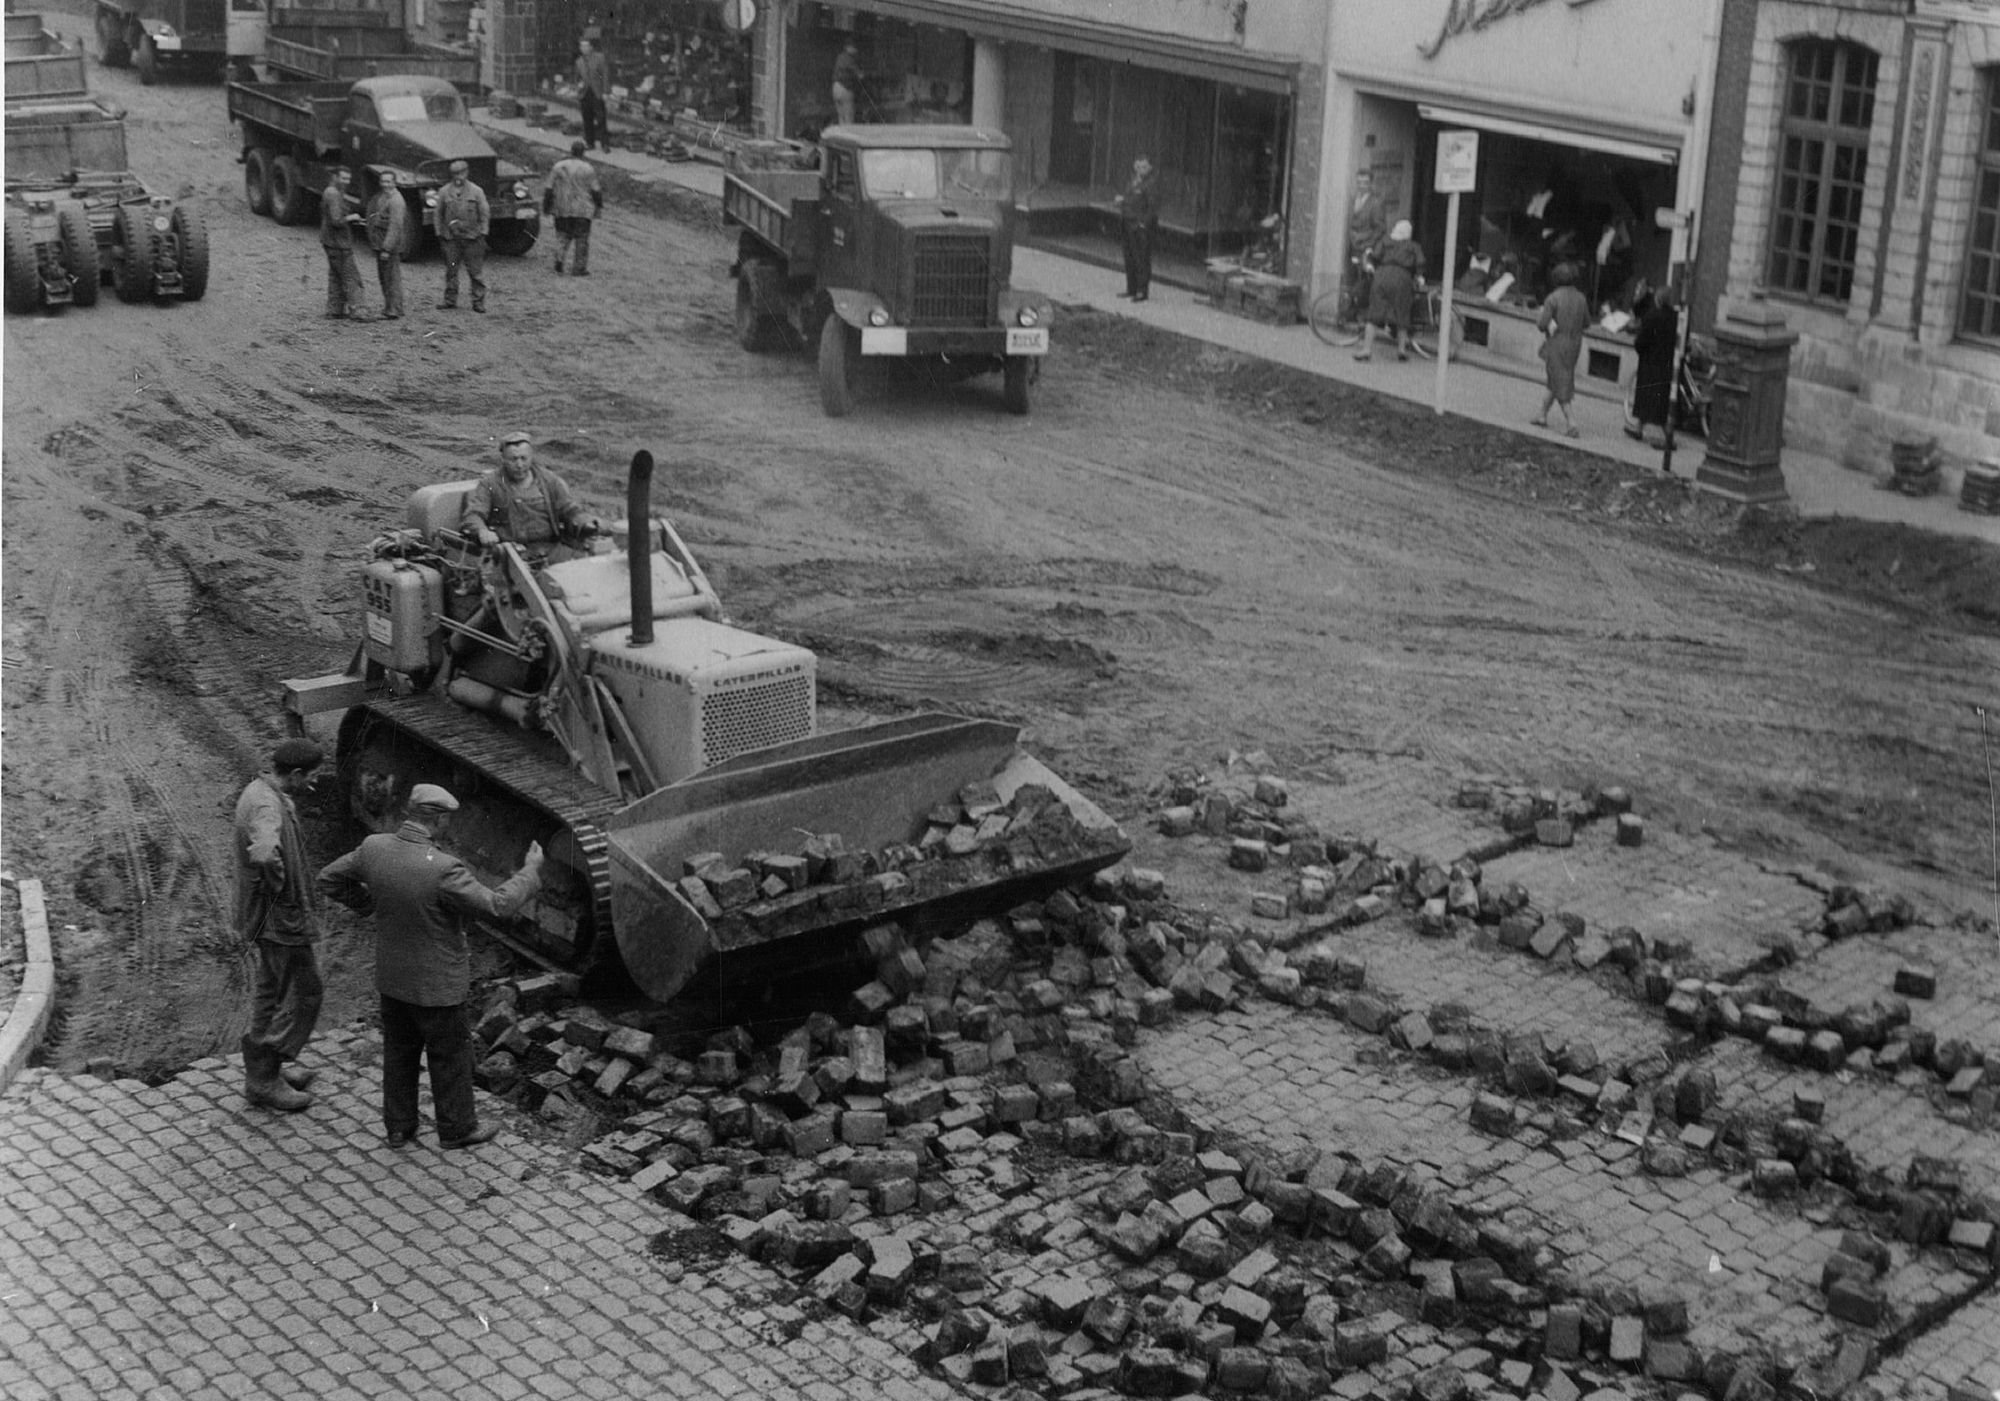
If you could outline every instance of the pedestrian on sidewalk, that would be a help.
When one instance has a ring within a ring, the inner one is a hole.
[[[557,235],[553,269],[560,275],[565,271],[565,259],[574,247],[574,259],[570,266],[574,276],[587,276],[592,224],[594,218],[602,213],[603,195],[596,169],[584,156],[587,148],[583,141],[572,142],[569,156],[552,166],[543,198],[544,213],[553,215]]]
[[[1679,330],[1678,313],[1671,287],[1643,294],[1635,307],[1640,319],[1634,340],[1636,363],[1631,404],[1632,421],[1624,427],[1628,436],[1645,442],[1647,425],[1657,425],[1661,429],[1662,445],[1672,407],[1674,357]]]
[[[1569,262],[1558,263],[1551,275],[1554,286],[1538,314],[1537,325],[1545,337],[1539,352],[1545,364],[1546,393],[1540,412],[1531,422],[1536,426],[1547,427],[1550,408],[1561,407],[1565,436],[1575,438],[1581,435],[1569,409],[1575,393],[1575,373],[1590,315],[1589,303],[1577,286],[1577,269]]]
[[[1398,360],[1408,360],[1412,343],[1410,333],[1411,309],[1423,261],[1423,253],[1412,237],[1412,224],[1407,220],[1399,220],[1391,227],[1388,238],[1376,252],[1368,307],[1364,318],[1363,345],[1354,358],[1362,362],[1371,359],[1374,336],[1378,326],[1396,333]]]
[[[1135,157],[1128,186],[1116,199],[1120,214],[1126,289],[1122,296],[1137,302],[1148,300],[1152,265],[1152,251],[1159,218],[1159,205],[1154,168],[1146,154]]]
[[[609,152],[608,124],[605,100],[609,92],[607,55],[597,51],[590,38],[579,39],[579,53],[574,66],[580,90],[579,103],[585,150],[596,145]]]
[[[486,284],[482,276],[490,221],[490,207],[484,191],[469,181],[469,164],[463,160],[453,160],[449,167],[450,181],[439,191],[435,214],[436,226],[445,255],[445,287],[439,309],[454,309],[457,304],[461,264],[470,280],[472,311],[485,313]]]
[[[351,174],[345,166],[335,166],[321,195],[322,228],[321,242],[328,261],[328,283],[325,315],[329,318],[369,319],[362,307],[364,289],[353,251],[354,226],[363,220],[358,203],[350,194]]]
[[[446,1150],[491,1141],[498,1128],[478,1121],[474,1097],[472,1037],[464,1006],[470,993],[470,959],[463,921],[468,914],[501,921],[513,917],[540,888],[541,846],[530,842],[521,869],[496,889],[489,889],[458,859],[435,845],[459,803],[445,788],[419,783],[409,792],[405,820],[395,834],[374,834],[319,873],[318,890],[329,898],[373,915],[376,928],[376,974],[383,1039],[382,1113],[386,1140],[392,1148],[413,1142],[418,1129],[419,1063],[427,1061],[438,1138]]]
[[[392,178],[378,171],[372,176],[375,188],[367,206],[366,224],[369,241],[374,250],[379,284],[383,299],[382,319],[400,319],[405,310],[402,280],[402,251],[405,246],[410,215],[406,204]]]
[[[324,755],[317,743],[293,737],[275,747],[270,770],[254,779],[240,794],[234,813],[236,867],[234,927],[254,958],[251,1022],[240,1044],[245,1070],[245,1096],[250,1105],[290,1112],[306,1109],[313,1100],[305,1091],[315,1073],[293,1064],[314,1031],[323,1000],[324,987],[313,949],[321,928],[294,797],[308,791]]]

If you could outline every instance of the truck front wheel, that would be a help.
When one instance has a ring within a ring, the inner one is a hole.
[[[1017,415],[1027,415],[1030,411],[1030,387],[1036,362],[1031,356],[1011,356],[1006,358],[1003,375],[1003,400],[1008,412]]]
[[[42,288],[33,236],[26,213],[10,207],[5,214],[5,303],[8,311],[25,312],[34,310],[41,302]]]
[[[116,214],[114,256],[114,281],[119,298],[126,303],[138,303],[152,299],[155,287],[153,232],[150,225],[151,210],[147,205],[127,204],[119,207]]]
[[[113,15],[100,11],[96,23],[99,45],[99,58],[102,65],[111,68],[123,68],[131,63],[131,50],[126,42],[121,22]]]
[[[209,284],[210,256],[208,235],[199,210],[187,205],[178,205],[171,218],[171,228],[178,242],[183,299],[190,302],[201,300]]]
[[[822,326],[818,351],[818,372],[823,410],[828,417],[844,417],[852,412],[859,358],[858,333],[837,315],[828,315]]]
[[[134,52],[135,65],[141,85],[152,86],[159,80],[159,61],[158,52],[153,40],[149,35],[141,38]]]
[[[515,219],[510,222],[495,222],[490,229],[490,244],[493,252],[502,256],[524,256],[531,252],[537,242],[539,226]]]
[[[754,353],[766,352],[777,347],[782,324],[776,319],[758,311],[750,267],[745,265],[738,277],[736,295],[735,326],[738,343],[743,350]]]

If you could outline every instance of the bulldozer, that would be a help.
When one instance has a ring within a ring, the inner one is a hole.
[[[626,519],[546,556],[506,541],[481,547],[458,528],[470,480],[419,487],[408,500],[403,526],[375,539],[360,576],[364,632],[344,672],[284,682],[286,721],[295,734],[338,712],[335,766],[346,809],[370,831],[394,831],[414,784],[441,783],[460,800],[448,844],[475,869],[495,880],[516,869],[530,841],[549,856],[540,895],[501,937],[562,968],[620,975],[647,998],[666,1003],[706,967],[752,953],[794,969],[819,963],[865,929],[891,923],[916,936],[1042,897],[1123,859],[1131,845],[1112,818],[1022,748],[1018,726],[931,711],[846,730],[817,733],[816,660],[810,650],[732,626],[708,578],[672,524],[650,512],[652,457],[640,451],[629,467]]]

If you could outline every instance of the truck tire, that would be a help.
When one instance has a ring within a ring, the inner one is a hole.
[[[272,169],[272,154],[264,148],[252,146],[244,154],[244,175],[246,199],[252,214],[269,217],[273,210],[271,185]]]
[[[28,312],[36,309],[41,300],[41,286],[33,238],[25,212],[9,207],[5,215],[5,307],[10,312]]]
[[[757,311],[750,267],[746,265],[739,274],[736,293],[735,326],[738,343],[743,350],[754,353],[761,353],[777,348],[782,327],[781,321]]]
[[[116,16],[100,10],[96,23],[100,64],[108,68],[123,68],[129,66],[131,59],[131,51],[125,39],[122,23]]]
[[[87,211],[80,204],[58,208],[58,222],[66,267],[73,280],[73,302],[77,307],[88,308],[96,304],[101,286],[101,271],[96,241],[89,224]]]
[[[519,219],[505,222],[495,222],[490,226],[489,243],[492,251],[499,255],[512,257],[525,256],[536,246],[540,225],[531,225]]]
[[[1031,356],[1008,356],[1005,361],[1003,373],[1003,402],[1010,413],[1024,417],[1030,412],[1030,391],[1035,363]]]
[[[134,65],[141,84],[150,87],[158,82],[160,61],[156,46],[150,35],[142,36],[134,52]]]
[[[837,315],[829,315],[821,327],[817,361],[823,411],[827,417],[844,417],[852,412],[859,358],[858,333]]]
[[[310,194],[297,159],[288,154],[279,154],[271,161],[269,184],[273,217],[280,225],[293,226],[306,222]]]
[[[209,241],[204,221],[199,211],[187,205],[177,205],[172,216],[171,227],[178,244],[183,287],[183,299],[190,302],[201,300],[208,288],[210,259]]]
[[[129,304],[151,300],[154,294],[154,265],[150,206],[127,204],[118,207],[114,231],[114,282],[119,298]]]

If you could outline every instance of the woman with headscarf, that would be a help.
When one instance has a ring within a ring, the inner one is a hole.
[[[1575,388],[1575,368],[1581,353],[1584,331],[1590,320],[1589,303],[1576,285],[1577,271],[1571,263],[1559,263],[1551,274],[1554,287],[1540,310],[1537,323],[1545,338],[1539,352],[1545,363],[1546,393],[1540,412],[1532,421],[1535,426],[1547,427],[1550,408],[1560,406],[1565,425],[1564,434],[1572,439],[1581,435],[1569,411]]]
[[[1646,425],[1658,425],[1664,434],[1673,399],[1673,369],[1678,330],[1678,316],[1672,288],[1663,288],[1644,297],[1634,344],[1637,360],[1632,399],[1632,422],[1625,429],[1627,436],[1644,441]]]
[[[1354,355],[1357,360],[1370,360],[1375,331],[1378,325],[1396,331],[1399,360],[1408,360],[1411,346],[1410,327],[1410,310],[1423,260],[1421,249],[1412,241],[1412,224],[1407,219],[1396,222],[1374,258],[1376,264],[1365,321],[1363,345]]]

